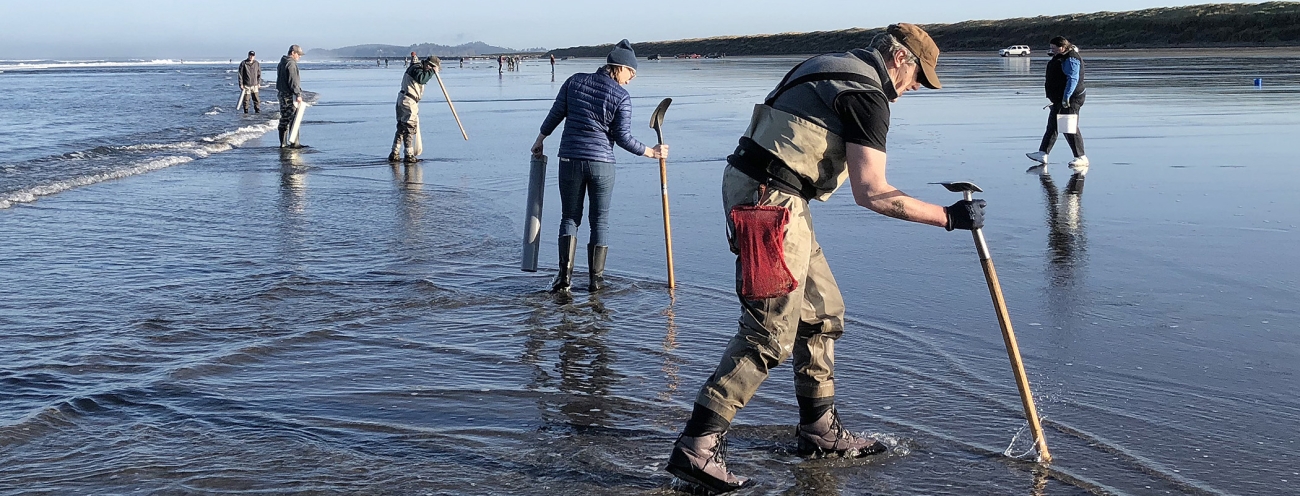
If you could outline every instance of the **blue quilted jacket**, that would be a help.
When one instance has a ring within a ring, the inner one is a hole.
[[[594,73],[581,73],[571,76],[562,86],[548,115],[541,126],[541,134],[549,136],[562,121],[567,119],[561,139],[558,156],[563,158],[609,162],[615,162],[612,143],[616,143],[622,148],[635,155],[643,155],[647,147],[630,134],[631,106],[629,93],[621,86],[603,68]]]

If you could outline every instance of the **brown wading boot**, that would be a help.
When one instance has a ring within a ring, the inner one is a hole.
[[[801,424],[795,429],[798,442],[798,455],[806,457],[819,458],[830,455],[836,455],[847,458],[857,458],[885,452],[889,448],[875,439],[858,437],[844,428],[840,422],[836,409],[833,407],[815,422],[811,424]]]
[[[571,285],[571,277],[574,265],[574,257],[576,253],[576,237],[572,236],[560,236],[558,241],[559,261],[559,271],[552,285],[551,292],[554,293],[569,292]]]
[[[679,436],[674,445],[674,449],[669,459],[666,470],[683,481],[699,486],[715,493],[723,493],[746,487],[750,481],[746,478],[738,477],[728,471],[725,461],[727,448],[725,436],[720,432],[697,437]]]
[[[589,266],[589,292],[593,293],[597,292],[606,287],[603,276],[603,272],[608,251],[608,246],[591,245],[589,244],[587,248]]]

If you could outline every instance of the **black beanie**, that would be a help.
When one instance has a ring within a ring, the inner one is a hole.
[[[635,70],[637,69],[637,61],[635,53],[629,41],[625,38],[616,45],[607,57],[607,63],[616,65],[625,66]]]

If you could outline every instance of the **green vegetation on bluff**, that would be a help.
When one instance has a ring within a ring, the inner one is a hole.
[[[1086,48],[1154,48],[1300,45],[1300,2],[1269,2],[1257,4],[1211,4],[1120,12],[1105,12],[997,20],[977,20],[948,24],[923,25],[942,50],[992,50],[1014,44],[1026,44],[1036,47],[1043,46],[1053,36],[1063,36]],[[868,45],[872,38],[883,32],[883,27],[870,29],[856,28],[836,31],[708,38],[655,42],[639,42],[634,45],[640,55],[661,54],[668,56],[681,53],[743,55],[809,54],[842,51]],[[604,57],[613,45],[560,48],[549,52],[557,56]]]

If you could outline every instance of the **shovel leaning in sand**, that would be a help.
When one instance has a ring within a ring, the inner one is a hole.
[[[666,168],[666,158],[659,158],[662,205],[664,225],[666,254],[669,290],[675,288],[675,279],[673,263],[671,227],[670,221]],[[665,98],[657,107],[651,117],[650,125],[656,132],[659,145],[664,145],[664,140],[662,130],[663,121],[667,110],[672,101],[672,98]]]
[[[1023,407],[1033,435],[1040,462],[1051,463],[1051,457],[1045,440],[1010,319],[989,250],[981,229],[973,229],[973,236],[1002,333],[1022,402]],[[973,197],[973,192],[983,192],[978,186],[969,182],[937,182],[950,191],[962,193],[965,200],[970,201]]]

